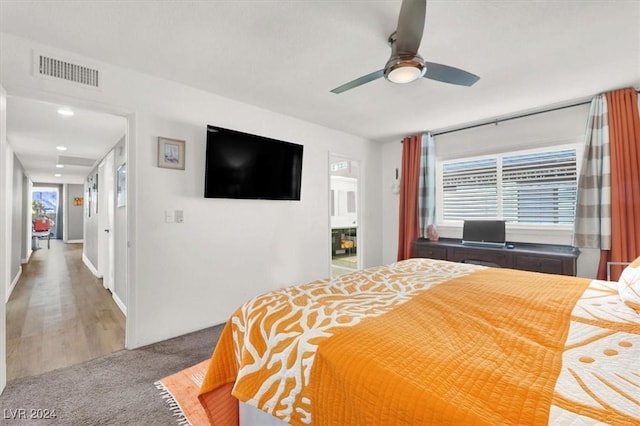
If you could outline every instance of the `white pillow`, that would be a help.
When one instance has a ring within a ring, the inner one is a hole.
[[[640,313],[640,256],[624,269],[618,281],[618,289],[620,297],[626,304]]]

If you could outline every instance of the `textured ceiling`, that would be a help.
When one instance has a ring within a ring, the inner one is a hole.
[[[583,99],[597,93],[626,86],[640,86],[640,1],[517,1],[428,1],[426,25],[420,52],[426,60],[459,67],[481,76],[480,81],[468,89],[424,79],[405,85],[396,85],[381,79],[339,95],[331,94],[330,90],[357,77],[381,69],[391,53],[386,41],[396,25],[401,1],[77,1],[0,1],[0,28],[6,32],[106,62],[166,78],[247,103],[377,141],[393,140],[418,131],[443,129],[505,115]]]

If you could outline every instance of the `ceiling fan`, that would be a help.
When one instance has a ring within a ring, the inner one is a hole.
[[[427,62],[417,53],[419,48],[423,33],[426,13],[426,0],[403,0],[401,7],[396,31],[389,36],[388,41],[392,51],[391,56],[384,68],[356,79],[331,90],[332,93],[339,94],[382,77],[394,83],[408,83],[422,77],[447,83],[464,86],[470,86],[479,80],[478,76],[458,68],[431,62]]]

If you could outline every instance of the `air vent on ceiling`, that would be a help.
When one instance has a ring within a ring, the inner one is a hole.
[[[34,58],[34,74],[40,76],[61,79],[94,88],[100,88],[100,72],[98,69],[74,63],[47,55],[35,53]]]
[[[72,166],[78,166],[89,167],[93,166],[96,161],[95,159],[86,158],[78,157],[62,156],[58,156],[57,164],[60,164]]]

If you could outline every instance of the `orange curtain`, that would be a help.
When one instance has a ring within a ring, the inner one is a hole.
[[[421,140],[420,135],[403,138],[402,169],[400,184],[399,232],[398,252],[397,261],[411,258],[411,243],[418,238],[419,232],[418,205],[418,192],[420,168]]]
[[[634,88],[630,88],[606,93],[608,106],[611,168],[612,241],[609,257],[610,262],[631,262],[640,255],[640,120],[637,93]],[[611,266],[611,280],[617,280],[624,266]]]

